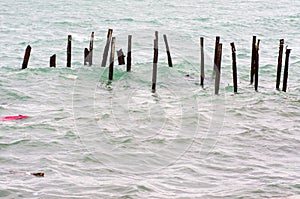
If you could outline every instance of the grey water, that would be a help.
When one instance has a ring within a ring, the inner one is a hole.
[[[300,1],[268,0],[239,1],[235,0],[192,0],[156,1],[152,0],[104,1],[55,0],[51,1],[26,0],[0,1],[0,117],[15,115],[28,115],[28,119],[0,122],[0,197],[9,198],[274,198],[300,197],[300,81],[299,77],[300,55]],[[101,68],[102,55],[108,28],[113,28],[113,34],[116,38],[116,48],[127,52],[127,35],[132,34],[132,73],[126,73],[126,66],[118,66],[115,58],[114,81],[108,82],[108,67]],[[276,91],[275,87],[279,39],[284,39],[291,51],[287,92]],[[260,64],[258,93],[249,82],[252,35],[260,39]],[[220,94],[214,96],[213,61],[215,36],[220,36],[223,49]],[[151,87],[154,31],[159,31],[159,53],[157,90],[153,94]],[[238,81],[238,94],[233,94],[230,42],[235,42],[237,53]],[[94,62],[93,66],[83,66],[83,50],[88,47],[91,31],[95,31]],[[200,59],[199,36],[204,37],[205,53],[205,85],[203,90],[199,85]],[[72,34],[72,68],[66,68],[67,37]],[[174,67],[169,69],[162,34],[167,34]],[[28,68],[20,71],[26,45],[31,45],[32,50]],[[49,68],[49,59],[52,54],[57,54],[57,68]],[[35,177],[27,173],[44,172],[45,177]]]

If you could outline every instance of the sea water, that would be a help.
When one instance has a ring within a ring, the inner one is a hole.
[[[28,115],[29,119],[0,122],[0,197],[15,198],[266,198],[296,196],[300,194],[300,107],[299,71],[300,59],[300,1],[264,0],[247,1],[227,0],[190,0],[158,1],[150,0],[106,1],[86,0],[52,1],[22,0],[8,1],[0,0],[0,117],[12,115]],[[128,35],[132,35],[132,71],[126,74],[126,66],[118,66],[115,58],[114,81],[108,82],[108,67],[101,67],[102,56],[106,41],[106,35],[109,28],[113,29],[113,34],[116,38],[116,50],[123,49],[126,56]],[[288,89],[286,93],[277,91],[275,87],[279,39],[285,39],[285,43],[291,50],[289,68]],[[254,34],[260,40],[259,87],[257,93],[249,82],[252,38]],[[220,36],[223,47],[220,94],[214,96],[213,56],[216,36]],[[154,31],[159,31],[159,55],[156,93],[151,91]],[[233,94],[230,42],[234,42],[237,50],[238,94]],[[92,66],[83,66],[83,50],[89,46],[90,34],[95,31],[94,52],[94,62]],[[203,89],[199,86],[200,59],[199,39],[204,36],[205,66],[205,84]],[[167,34],[174,67],[168,67],[162,34]],[[72,68],[66,68],[67,35],[72,35]],[[32,46],[28,69],[20,70],[27,44]],[[57,55],[57,68],[49,68],[49,56]],[[44,172],[45,176],[41,178],[26,174],[32,172]]]

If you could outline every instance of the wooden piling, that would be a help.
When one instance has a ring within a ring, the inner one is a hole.
[[[217,66],[218,56],[218,48],[220,40],[220,37],[218,36],[216,36],[215,47],[214,59],[213,72],[213,77],[215,75]]]
[[[201,69],[200,80],[200,84],[203,89],[204,85],[204,81],[205,77],[204,70],[204,38],[202,37],[200,37],[200,48],[201,54],[200,52],[201,56],[200,54],[201,58]]]
[[[94,32],[92,32],[91,35],[90,43],[89,48],[88,60],[90,67],[92,65],[93,61],[93,51],[94,37]]]
[[[164,34],[163,36],[166,48],[167,55],[168,61],[168,63],[169,67],[173,67],[172,60],[169,47],[167,39],[167,36]]]
[[[216,64],[216,69],[215,74],[216,72],[215,79],[215,94],[218,95],[219,93],[220,81],[221,69],[222,53],[222,45],[220,42],[218,45]]]
[[[284,69],[284,73],[283,84],[282,91],[286,92],[287,88],[288,73],[289,63],[289,58],[291,50],[292,49],[286,49],[285,65]]]
[[[51,56],[50,59],[50,67],[54,67],[55,69],[56,65],[56,54],[55,54]]]
[[[124,57],[125,57],[123,52],[121,48],[118,52],[117,50],[118,61],[118,65],[125,65],[125,61]]]
[[[89,51],[86,47],[84,50],[84,65],[87,65],[89,53]]]
[[[112,37],[111,44],[111,51],[110,58],[109,73],[109,79],[110,81],[113,80],[113,72],[114,68],[113,70],[114,65],[114,61],[115,47],[115,37]]]
[[[26,48],[23,61],[22,68],[22,69],[26,69],[28,66],[28,64],[30,56],[31,51],[31,47],[29,44]]]
[[[255,49],[255,57],[254,70],[255,74],[254,79],[255,77],[255,84],[254,88],[255,86],[255,91],[258,91],[258,82],[259,66],[259,47],[260,41],[259,38],[256,46]]]
[[[234,42],[233,42],[229,45],[231,45],[232,51],[232,65],[233,77],[234,93],[237,93],[238,86],[237,85],[237,73],[236,58],[236,50]]]
[[[153,65],[152,83],[152,92],[155,92],[156,90],[157,73],[157,69],[158,57],[158,31],[155,31],[154,49]]]
[[[250,84],[252,85],[254,80],[255,70],[256,53],[256,36],[253,36],[252,47],[252,54],[251,61],[250,76]]]
[[[132,41],[132,35],[128,35],[128,42],[127,57],[127,72],[130,72],[131,70],[131,55]]]
[[[109,47],[110,44],[113,31],[112,29],[109,29],[107,35],[107,39],[105,47],[103,54],[103,57],[101,66],[104,67],[106,66],[107,59],[108,55]]]
[[[68,39],[67,52],[67,67],[71,67],[71,52],[72,44],[71,46],[72,40],[72,36],[70,35],[68,35]]]
[[[281,73],[282,67],[282,63],[283,51],[284,43],[284,39],[282,39],[280,40],[279,51],[278,59],[277,72],[276,85],[276,89],[279,90],[280,84]]]

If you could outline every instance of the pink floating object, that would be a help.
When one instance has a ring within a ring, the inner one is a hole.
[[[27,116],[19,115],[17,116],[7,116],[0,118],[0,121],[9,121],[14,120],[25,119],[29,117]]]

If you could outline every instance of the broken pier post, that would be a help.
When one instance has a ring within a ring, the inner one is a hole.
[[[236,58],[236,49],[233,41],[230,45],[231,45],[232,51],[232,67],[233,77],[234,93],[237,93],[237,88],[238,90],[237,83],[237,73]]]
[[[158,55],[158,31],[155,31],[154,47],[153,65],[152,81],[152,92],[155,92],[156,90],[157,75],[157,71]]]
[[[220,41],[220,36],[216,36],[215,47],[214,59],[213,70],[213,78],[216,72],[217,63],[218,59],[218,48]]]
[[[255,73],[254,78],[255,82],[253,83],[255,83],[254,88],[255,86],[255,91],[258,91],[258,84],[259,68],[259,48],[260,40],[258,39],[255,49],[255,56],[254,71],[255,72],[254,75]]]
[[[111,51],[110,58],[109,73],[109,80],[112,81],[113,79],[114,62],[115,46],[115,37],[112,37],[111,44]]]
[[[205,77],[204,70],[204,38],[202,37],[200,37],[200,52],[201,62],[200,66],[201,64],[200,68],[201,67],[200,71],[201,69],[200,76],[200,84],[203,89],[204,85],[204,81]]]
[[[131,70],[131,55],[132,41],[132,35],[128,35],[128,42],[127,57],[127,72],[130,72]]]
[[[72,40],[72,36],[70,35],[68,35],[68,39],[67,52],[67,67],[71,67],[71,52],[72,44],[71,46]]]
[[[169,67],[173,67],[172,60],[169,47],[167,39],[167,36],[164,34],[163,36],[166,48],[167,55],[168,61],[168,63]]]
[[[252,85],[254,81],[255,72],[255,68],[256,54],[256,36],[253,36],[252,47],[251,65],[250,72],[250,84]]]
[[[91,35],[90,43],[89,48],[88,59],[87,62],[88,60],[90,67],[92,65],[93,61],[93,51],[94,37],[94,32],[92,32]]]
[[[109,47],[110,44],[113,31],[112,29],[109,29],[107,35],[107,39],[103,54],[103,57],[101,65],[103,67],[107,66],[106,65],[108,55]]]
[[[29,44],[26,48],[23,61],[22,68],[22,69],[26,69],[28,66],[28,64],[30,56],[31,51],[31,47]]]
[[[55,69],[56,65],[56,54],[55,54],[51,56],[50,59],[50,67],[54,67]]]
[[[118,61],[118,65],[125,65],[125,61],[124,57],[125,57],[123,52],[121,48],[118,52],[117,50]]]
[[[291,50],[292,49],[286,49],[285,65],[284,71],[283,86],[282,91],[286,92],[287,88],[288,73],[289,63],[289,58]]]
[[[282,67],[282,63],[283,51],[284,43],[284,39],[282,39],[280,40],[279,51],[278,59],[277,72],[276,85],[276,89],[279,90],[280,84],[281,75]]]
[[[222,53],[222,45],[220,42],[218,45],[216,64],[215,73],[216,73],[215,78],[215,94],[218,95],[219,93],[220,81],[221,69]]]

